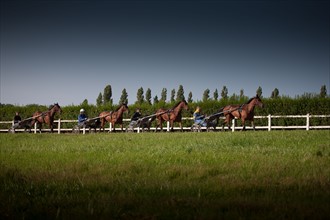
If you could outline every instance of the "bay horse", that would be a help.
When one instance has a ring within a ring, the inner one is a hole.
[[[108,111],[101,112],[99,115],[101,122],[101,124],[100,131],[102,128],[104,132],[105,129],[104,128],[106,122],[107,122],[111,123],[112,127],[112,130],[109,132],[115,131],[115,124],[120,124],[121,126],[121,131],[123,131],[123,114],[124,112],[128,112],[128,107],[126,103],[124,103],[121,105],[114,111],[106,112]]]
[[[163,122],[165,121],[169,121],[170,123],[171,131],[173,131],[173,128],[174,122],[178,122],[181,129],[181,131],[183,131],[182,124],[182,114],[181,116],[182,109],[188,110],[188,105],[186,101],[185,100],[181,100],[183,101],[178,102],[175,106],[168,110],[163,108],[158,109],[155,114],[156,115],[155,117],[157,120],[157,124],[155,130],[156,133],[159,126],[161,131],[163,130]]]
[[[252,126],[254,131],[255,130],[254,119],[254,110],[255,106],[259,106],[259,107],[263,108],[264,105],[262,101],[258,95],[256,95],[256,96],[252,98],[246,103],[242,105],[228,105],[221,109],[220,108],[220,112],[223,112],[225,119],[222,126],[222,130],[224,129],[224,125],[227,124],[227,125],[230,130],[230,121],[236,117],[237,118],[241,119],[241,120],[243,127],[243,132],[245,129],[245,122],[247,121],[251,121]]]
[[[62,114],[62,110],[58,103],[54,103],[56,104],[50,106],[48,110],[44,112],[38,111],[33,114],[31,124],[31,128],[36,122],[40,133],[41,133],[42,125],[44,123],[48,124],[48,125],[50,128],[52,134],[53,130],[53,125],[55,112],[56,113]]]

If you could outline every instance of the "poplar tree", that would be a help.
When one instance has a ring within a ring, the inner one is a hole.
[[[185,100],[184,94],[184,90],[182,84],[181,86],[180,84],[177,92],[176,101],[180,101]]]
[[[205,102],[209,99],[209,95],[210,91],[209,89],[206,89],[203,94],[203,100],[202,98],[203,102]]]
[[[218,91],[216,88],[213,94],[213,97],[215,101],[217,101],[219,96]]]
[[[223,88],[221,94],[222,99],[228,99],[228,90],[226,86],[223,86]]]
[[[103,99],[103,104],[105,105],[109,103],[112,105],[113,101],[112,103],[112,89],[110,85],[108,85],[104,88]]]
[[[158,96],[156,95],[153,100],[154,105],[155,104],[159,103]]]
[[[119,103],[120,104],[126,103],[127,105],[128,101],[128,95],[126,90],[125,87],[122,91],[122,92]]]
[[[260,85],[256,91],[256,94],[260,97],[262,97],[262,89]]]
[[[166,102],[167,96],[167,89],[165,88],[163,88],[161,94],[161,99],[159,100]]]
[[[271,98],[278,98],[279,94],[279,90],[276,88],[272,91],[271,96]]]
[[[101,92],[100,92],[96,100],[96,104],[98,107],[102,105],[103,104],[102,97],[103,99],[102,94]]]
[[[321,98],[325,98],[327,96],[327,92],[326,85],[322,85],[320,91],[320,96]]]
[[[193,101],[192,97],[193,97],[191,90],[188,95],[188,101],[187,99],[188,103],[192,103]]]
[[[137,99],[136,103],[141,104],[144,102],[144,94],[143,96],[144,92],[144,91],[142,87],[140,87],[137,92]]]
[[[174,88],[171,92],[171,97],[170,101],[173,102],[175,102],[175,90]]]
[[[148,88],[145,95],[146,102],[151,105],[151,90],[152,89]]]
[[[244,98],[244,90],[242,88],[240,91],[240,99]]]

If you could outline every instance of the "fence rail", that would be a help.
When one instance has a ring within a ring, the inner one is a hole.
[[[310,125],[310,118],[330,118],[330,115],[312,115],[308,114],[306,115],[278,115],[256,116],[253,118],[258,119],[267,119],[267,125],[263,126],[255,126],[255,130],[267,130],[269,131],[279,129],[283,130],[284,129],[302,129],[306,130],[315,129],[330,129],[330,125]],[[281,126],[272,125],[273,119],[279,119],[281,118],[305,118],[305,125],[301,125]],[[52,129],[57,133],[66,132],[71,132],[73,128],[62,128],[61,124],[68,123],[77,123],[77,120],[65,120],[59,119],[54,121],[54,123],[57,124],[57,128]],[[243,129],[243,126],[236,126],[236,121],[237,119],[233,119],[231,129],[232,132]],[[0,121],[0,124],[9,124],[7,129],[0,129],[0,132],[8,132],[8,130],[14,123],[13,121]],[[183,121],[191,121],[191,125],[193,122],[193,118],[189,117],[182,118]],[[33,130],[32,131],[36,134],[38,130],[35,123]],[[111,123],[108,128],[105,128],[106,131],[112,131]],[[170,127],[168,122],[165,130],[170,131]],[[191,130],[191,127],[183,127],[183,130]],[[25,129],[14,129],[18,132],[23,132]],[[48,132],[51,130],[45,128],[41,130]],[[130,119],[123,119],[124,122],[130,122]],[[246,129],[253,129],[252,127],[246,126]],[[179,127],[174,127],[174,130],[179,130]],[[138,132],[141,131],[137,128],[134,129]],[[87,131],[83,128],[82,131],[84,133]],[[216,127],[216,129],[222,129],[222,127]],[[152,127],[151,130],[155,130],[155,127]],[[223,128],[228,130],[228,127]],[[222,116],[220,119],[224,119]],[[117,131],[120,128],[116,128]],[[206,128],[201,128],[204,129]]]

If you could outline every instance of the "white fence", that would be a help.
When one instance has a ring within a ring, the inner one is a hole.
[[[258,119],[267,119],[268,123],[265,126],[256,126],[255,129],[262,130],[267,130],[269,131],[279,129],[283,130],[284,129],[302,129],[306,130],[315,129],[330,129],[330,125],[311,125],[310,120],[312,118],[330,118],[330,115],[312,115],[308,114],[306,115],[281,115],[256,116],[253,118]],[[305,118],[305,125],[289,126],[276,126],[272,125],[272,121],[281,118]],[[67,123],[72,123],[76,124],[78,120],[65,120],[59,119],[54,121],[55,125],[53,130],[58,133],[67,132],[72,132],[72,128],[62,128],[62,124]],[[241,130],[243,126],[236,126],[236,121],[237,119],[233,119],[232,122],[231,131],[233,132],[237,130]],[[0,132],[8,132],[8,130],[13,124],[13,121],[0,121],[0,124],[9,124],[7,129],[0,129]],[[183,118],[183,121],[188,120],[193,124],[193,118]],[[38,131],[36,124],[32,130],[35,133],[39,132]],[[109,127],[104,129],[107,131],[112,131],[111,123]],[[168,125],[164,128],[168,131],[170,131],[169,123],[166,124]],[[190,131],[192,127],[185,127],[182,129]],[[131,119],[123,119],[127,125]],[[16,129],[17,132],[23,132],[23,129]],[[50,129],[45,129],[45,128],[41,130],[50,132]],[[252,127],[246,126],[246,129],[252,129]],[[179,130],[179,127],[174,127],[174,130]],[[223,127],[216,127],[217,131]],[[140,132],[139,128],[134,129],[138,132]],[[82,132],[85,133],[85,129],[82,129]],[[121,130],[117,126],[116,130]],[[224,128],[228,131],[228,126]],[[155,130],[154,126],[151,130]],[[224,119],[221,116],[220,119]],[[257,119],[255,123],[257,125]],[[57,122],[57,127],[55,126]],[[125,131],[125,125],[124,128]],[[206,128],[201,128],[204,129]]]

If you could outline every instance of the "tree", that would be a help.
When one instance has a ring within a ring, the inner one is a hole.
[[[240,99],[244,98],[244,90],[242,88],[240,91]]]
[[[205,102],[209,99],[209,95],[210,91],[209,89],[206,89],[203,94],[203,100],[202,98],[203,102]]]
[[[320,96],[321,98],[325,98],[327,96],[327,92],[326,85],[322,85],[321,88],[320,92]]]
[[[153,100],[154,105],[155,104],[159,103],[158,96],[156,95]]]
[[[112,105],[113,101],[112,100],[112,89],[110,85],[108,85],[104,88],[103,99],[103,104],[105,105],[109,103]]]
[[[128,101],[128,95],[126,90],[125,87],[122,91],[122,92],[119,103],[120,104],[126,103],[127,105]]]
[[[213,97],[215,101],[217,101],[219,96],[218,91],[216,88],[213,94]]]
[[[175,90],[174,88],[171,92],[171,97],[170,101],[173,102],[175,102]]]
[[[152,89],[148,88],[145,95],[146,102],[151,105],[151,90]]]
[[[185,100],[184,94],[184,90],[182,84],[181,86],[180,84],[177,92],[176,101],[180,101]]]
[[[103,97],[101,92],[100,92],[96,100],[96,104],[98,107],[102,105],[103,103],[102,99]]]
[[[137,99],[136,103],[141,104],[144,102],[144,94],[143,96],[144,91],[142,87],[140,87],[137,92]]]
[[[228,99],[228,90],[226,86],[223,86],[223,88],[221,94],[222,99]]]
[[[193,101],[192,97],[193,97],[191,90],[188,95],[188,101],[187,99],[188,103],[192,103]]]
[[[167,89],[165,88],[163,88],[161,94],[161,99],[159,100],[166,102],[167,96]]]
[[[88,100],[87,99],[83,99],[85,100],[80,104],[85,106],[88,105]]]
[[[272,91],[271,96],[271,98],[278,98],[279,94],[279,90],[276,88]]]
[[[256,94],[260,97],[262,97],[262,89],[260,85],[256,91]]]

